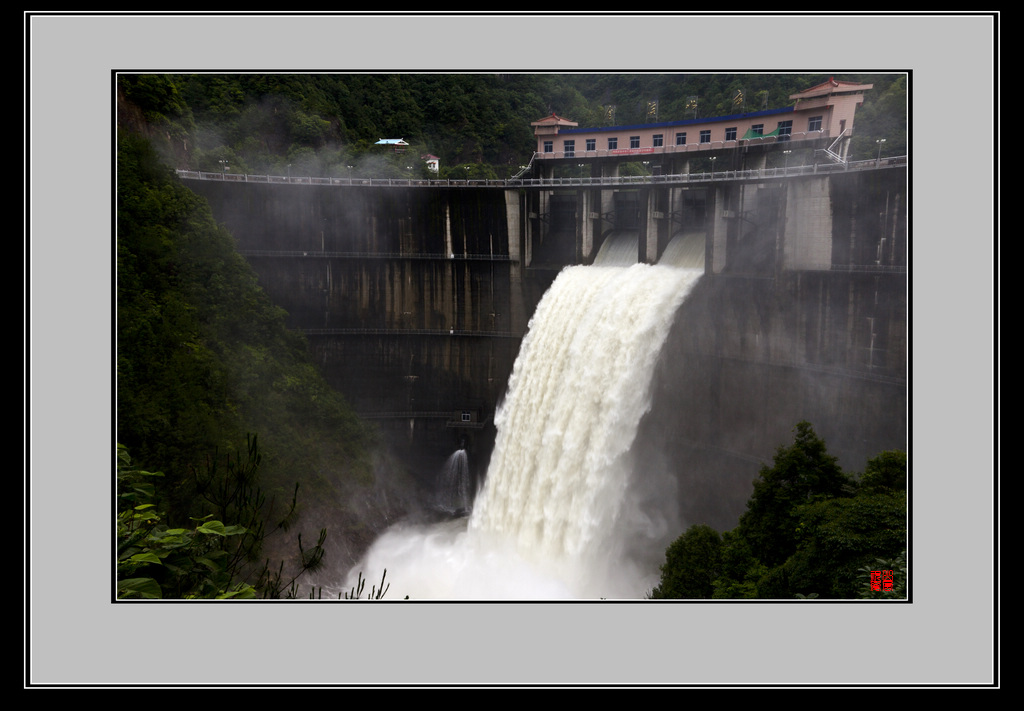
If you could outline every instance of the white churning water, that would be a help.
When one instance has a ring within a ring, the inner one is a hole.
[[[703,248],[695,251],[680,243],[680,249],[665,249],[675,265],[575,266],[564,268],[542,299],[531,321],[510,378],[506,398],[496,414],[497,439],[484,483],[469,517],[436,525],[392,528],[376,542],[358,569],[371,578],[386,567],[391,585],[387,598],[506,600],[586,598],[641,598],[657,581],[657,566],[637,567],[626,552],[658,525],[633,495],[632,448],[641,419],[651,405],[652,375],[676,311],[703,272]]]

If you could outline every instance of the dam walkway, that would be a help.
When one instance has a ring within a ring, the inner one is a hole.
[[[615,187],[645,185],[685,185],[697,183],[751,181],[880,169],[903,168],[907,166],[907,155],[837,164],[831,163],[742,170],[728,170],[674,174],[619,176],[498,179],[477,180],[378,178],[302,177],[177,170],[180,179],[239,183],[324,186],[408,187],[445,188],[549,189],[557,187]]]

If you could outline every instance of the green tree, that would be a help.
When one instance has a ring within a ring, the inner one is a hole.
[[[145,138],[122,131],[118,141],[117,230],[117,437],[137,461],[158,463],[165,475],[154,504],[171,528],[192,526],[190,517],[200,518],[213,512],[199,488],[211,466],[225,467],[226,456],[212,459],[213,453],[233,452],[248,432],[261,432],[261,487],[268,500],[262,511],[268,527],[274,524],[292,498],[295,481],[303,486],[302,516],[315,531],[325,527],[366,538],[366,530],[379,524],[380,511],[368,512],[358,504],[372,480],[371,448],[375,445],[375,432],[360,421],[342,395],[327,384],[310,357],[304,336],[287,328],[285,312],[270,301],[246,260],[236,250],[234,238],[214,221],[208,203],[182,185]]]
[[[849,599],[858,597],[867,580],[862,568],[881,558],[891,562],[905,549],[907,538],[907,457],[904,451],[886,451],[869,460],[853,496],[836,497],[799,507],[798,549],[787,561],[792,590],[804,593],[816,592],[822,597]]]
[[[485,164],[475,163],[465,163],[441,168],[439,176],[444,179],[457,180],[492,180],[497,179],[497,175],[491,166]]]
[[[907,491],[907,453],[900,450],[884,451],[868,461],[863,474],[858,484],[860,490],[872,492],[896,492]]]
[[[288,562],[280,561],[276,568],[261,556],[265,539],[274,533],[287,531],[294,521],[296,499],[269,532],[265,529],[263,511],[266,500],[259,486],[258,473],[261,457],[256,438],[250,438],[246,457],[226,458],[220,468],[212,464],[197,488],[214,511],[199,517],[192,517],[188,526],[171,526],[157,502],[162,473],[146,471],[132,465],[127,448],[118,443],[116,465],[118,490],[116,595],[119,599],[156,598],[198,599],[297,598],[301,576],[319,570],[323,564],[327,531],[322,528],[314,546],[303,545],[301,532],[296,537],[298,552]],[[343,597],[354,600],[362,596],[364,584],[360,574],[360,584]],[[387,590],[383,576],[380,588],[373,587],[369,599],[381,599]]]
[[[234,553],[245,547],[244,540],[248,536],[251,546],[255,540],[253,531],[237,524],[227,525],[210,515],[193,519],[190,526],[168,526],[165,512],[156,506],[157,488],[154,481],[163,477],[163,473],[147,471],[133,467],[127,449],[119,443],[117,450],[118,513],[117,520],[117,598],[251,598],[257,594],[253,586],[239,579],[239,559]]]
[[[739,532],[746,540],[756,558],[770,568],[780,565],[795,551],[799,537],[799,507],[819,500],[852,495],[854,483],[840,468],[837,458],[828,454],[825,443],[814,431],[810,423],[802,421],[796,425],[793,445],[779,447],[773,459],[773,466],[763,465],[746,510],[740,519]]]
[[[156,506],[157,488],[145,479],[163,477],[163,473],[142,471],[132,466],[126,447],[118,445],[118,487],[121,506],[118,515],[118,597],[207,598],[296,597],[298,580],[303,574],[320,570],[325,553],[326,529],[321,529],[316,545],[309,547],[303,546],[301,533],[297,535],[298,555],[293,558],[294,570],[286,577],[283,560],[275,571],[260,557],[268,535],[289,529],[294,520],[296,499],[268,533],[264,523],[266,498],[260,488],[258,473],[261,457],[256,437],[250,437],[246,457],[212,458],[196,489],[212,512],[192,518],[188,527],[169,527],[167,515]],[[137,577],[140,568],[145,568],[150,577]]]
[[[894,559],[906,545],[906,495],[903,491],[875,493],[860,490],[855,496],[835,498],[806,505],[799,513],[799,546],[786,563],[792,592],[818,593],[820,597],[851,599],[858,596],[865,579],[859,569],[877,558]]]
[[[669,546],[666,552],[666,561],[661,567],[661,577],[659,585],[650,592],[650,599],[664,599],[687,598],[707,599],[713,597],[715,580],[719,577],[722,567],[722,541],[718,532],[708,525],[693,525]]]
[[[191,109],[181,92],[179,79],[173,75],[151,74],[119,75],[117,84],[119,92],[133,105],[139,107],[147,124],[168,139],[175,147],[187,145],[196,128]]]
[[[850,150],[855,160],[870,160],[881,154],[882,158],[895,155],[906,155],[908,147],[908,96],[905,76],[879,77],[874,74],[854,78],[873,84],[873,89],[865,93],[865,103],[856,113],[856,133],[851,142]],[[878,139],[886,139],[879,151]]]
[[[720,575],[714,582],[713,599],[758,598],[757,583],[769,570],[754,557],[746,540],[735,529],[722,533],[721,570]]]

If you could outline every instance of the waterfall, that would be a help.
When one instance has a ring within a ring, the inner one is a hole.
[[[641,420],[650,407],[653,371],[677,309],[704,270],[635,263],[629,266],[574,266],[565,268],[542,298],[529,325],[511,375],[506,397],[495,416],[497,439],[484,482],[468,517],[430,526],[398,527],[382,535],[361,565],[368,575],[386,567],[393,591],[411,598],[488,599],[641,598],[657,581],[657,561],[663,560],[664,546],[681,531],[664,522],[657,506],[670,503],[675,494],[642,498],[649,484],[632,447]],[[630,555],[639,548],[645,548],[649,559],[640,565]]]
[[[613,231],[605,238],[595,258],[594,264],[598,266],[629,266],[638,263],[638,248],[639,234],[637,230]]]
[[[703,230],[677,233],[668,244],[659,260],[659,264],[673,266],[704,269],[705,259],[705,235]]]
[[[440,510],[450,515],[463,516],[471,511],[475,489],[470,472],[467,451],[461,447],[448,458],[441,473],[437,505]]]

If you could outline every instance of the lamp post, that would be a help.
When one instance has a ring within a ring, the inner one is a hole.
[[[713,156],[708,159],[711,161],[711,175],[712,181],[714,178],[714,169],[715,163],[713,162],[717,160],[717,156]]]
[[[228,165],[227,161],[223,159],[217,161],[221,164],[222,168],[222,174],[226,174],[226,172],[229,166]]]
[[[788,171],[788,158],[792,151],[790,150],[784,150],[783,153],[785,157],[784,168],[784,173],[785,175]]]
[[[882,147],[882,144],[886,142],[886,138],[875,140],[878,145],[878,152],[876,158],[876,168],[880,163],[880,155]]]

